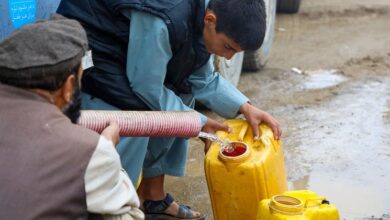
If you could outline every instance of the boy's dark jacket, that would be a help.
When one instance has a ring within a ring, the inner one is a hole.
[[[57,12],[67,17],[77,19],[87,31],[89,44],[93,54],[94,67],[85,72],[83,79],[83,90],[88,93],[103,100],[108,103],[124,110],[129,109],[146,110],[150,108],[136,96],[130,87],[126,74],[126,66],[130,21],[120,12],[125,9],[137,10],[149,13],[162,19],[167,26],[169,33],[169,39],[173,56],[168,64],[165,85],[176,93],[191,93],[191,88],[186,79],[197,69],[204,65],[208,60],[210,56],[204,45],[203,38],[203,20],[205,13],[205,5],[204,0],[93,0],[62,0]]]

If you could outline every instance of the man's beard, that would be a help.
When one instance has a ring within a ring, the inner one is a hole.
[[[81,114],[81,91],[80,87],[78,83],[76,83],[71,101],[66,107],[62,110],[65,115],[70,119],[73,124],[76,124]]]

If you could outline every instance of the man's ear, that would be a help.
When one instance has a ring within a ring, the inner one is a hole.
[[[214,12],[210,10],[207,10],[205,15],[204,17],[204,21],[205,25],[211,27],[215,27],[216,25],[217,18]]]
[[[61,88],[61,95],[63,99],[66,103],[70,103],[72,99],[73,94],[76,81],[75,75],[74,74],[70,74],[66,79],[62,87]]]

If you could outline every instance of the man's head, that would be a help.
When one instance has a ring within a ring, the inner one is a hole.
[[[80,80],[82,76],[82,70],[81,61],[87,48],[87,41],[86,34],[81,25],[75,20],[66,19],[62,16],[56,15],[49,20],[41,21],[27,25],[16,31],[10,36],[0,43],[0,83],[30,90],[46,98],[53,104],[57,106],[75,123],[80,113]]]
[[[248,50],[257,50],[262,44],[265,36],[266,28],[266,15],[264,1],[262,0],[210,0],[206,12],[204,19],[204,29],[203,34],[206,47],[209,52],[229,59],[237,52]]]

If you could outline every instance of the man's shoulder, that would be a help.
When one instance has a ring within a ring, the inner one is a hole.
[[[60,132],[62,130],[66,132],[62,133],[68,140],[74,142],[78,143],[91,145],[95,147],[97,146],[99,139],[100,135],[96,132],[76,124],[71,123],[69,120],[65,119],[63,122],[58,124],[58,128]]]
[[[57,139],[58,142],[62,142],[69,143],[66,145],[73,146],[85,146],[85,147],[89,146],[95,148],[99,140],[99,134],[94,131],[88,129],[77,124],[73,124],[61,111],[57,111],[52,109],[52,111],[47,111],[45,116],[41,115],[40,121],[39,123],[42,130],[42,134],[46,134],[52,138]]]

